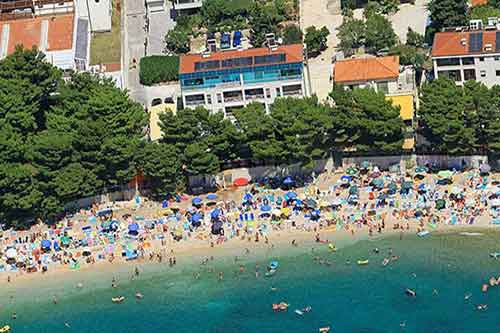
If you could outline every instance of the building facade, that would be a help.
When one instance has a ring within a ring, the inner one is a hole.
[[[185,13],[189,13],[193,11],[197,10],[202,7],[203,0],[174,0],[173,3],[174,10],[179,14]]]
[[[267,111],[277,97],[301,97],[305,95],[303,51],[302,43],[294,45],[284,45],[272,48],[258,48],[243,50],[224,51],[200,55],[185,55],[180,57],[180,71],[179,76],[183,105],[187,108],[195,108],[201,105],[213,112],[224,112],[226,117],[231,117],[234,109],[242,108],[250,103],[255,102],[263,104]]]
[[[467,80],[475,80],[484,84],[489,87],[500,83],[500,26],[497,22],[497,24],[489,26],[485,29],[475,29],[465,28],[459,31],[441,32],[436,34],[433,42],[432,57],[434,73],[434,78],[447,77],[454,81],[459,85],[463,85]]]
[[[416,100],[416,88],[414,70],[409,66],[400,66],[398,56],[358,58],[340,60],[334,63],[333,78],[334,83],[342,85],[347,89],[362,88],[371,88],[378,92],[383,92],[388,99],[401,108],[400,116],[404,121],[411,122],[414,116],[414,104]]]

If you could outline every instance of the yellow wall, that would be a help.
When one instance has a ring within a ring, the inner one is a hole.
[[[158,126],[159,119],[159,115],[169,110],[173,112],[175,115],[176,109],[176,108],[175,104],[160,104],[149,109],[150,115],[150,137],[152,141],[154,141],[160,139],[162,134],[161,131],[159,124]]]
[[[386,96],[387,99],[392,101],[393,105],[398,106],[401,108],[400,115],[403,120],[412,120],[414,116],[414,114],[413,95],[400,95],[396,96]]]

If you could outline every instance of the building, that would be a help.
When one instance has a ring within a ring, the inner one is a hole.
[[[48,62],[64,70],[75,68],[75,59],[74,36],[75,25],[73,13],[68,15],[46,16],[31,18],[26,18],[4,21],[0,21],[0,59],[14,52],[16,45],[22,45],[29,49],[35,46],[45,53]]]
[[[447,77],[454,81],[459,85],[463,85],[465,81],[472,80],[478,81],[490,87],[496,84],[500,84],[500,25],[496,19],[491,19],[488,25],[483,30],[481,21],[471,21],[471,27],[463,28],[458,28],[453,31],[440,32],[435,34],[432,50],[432,58],[435,78],[443,77]]]
[[[77,12],[79,18],[88,20],[89,24],[89,28],[92,33],[99,32],[106,32],[111,31],[112,27],[112,4],[111,0],[77,0]]]
[[[414,107],[416,92],[415,78],[413,69],[409,66],[405,67],[399,65],[399,56],[387,56],[385,57],[355,58],[336,61],[334,64],[333,77],[334,84],[338,84],[343,85],[346,89],[363,88],[372,88],[385,94],[387,99],[391,100],[393,104],[399,106],[401,110],[401,118],[410,125],[414,117]]]
[[[234,109],[241,108],[252,102],[258,102],[263,104],[267,110],[277,97],[295,96],[300,97],[304,96],[305,88],[303,72],[303,44],[283,45],[270,48],[263,48],[243,49],[193,55],[184,55],[180,57],[179,76],[183,105],[188,108],[202,106],[214,112],[221,112],[230,117]]]
[[[36,16],[47,15],[67,14],[74,12],[74,7],[73,0],[0,0],[0,20],[12,20],[22,18],[32,18]]]
[[[173,0],[173,7],[175,11],[178,15],[184,14],[188,14],[198,10],[198,9],[202,7],[203,0]]]

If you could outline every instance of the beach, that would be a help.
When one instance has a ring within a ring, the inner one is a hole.
[[[286,189],[270,189],[253,185],[199,197],[184,197],[177,201],[151,202],[139,197],[130,202],[113,203],[69,216],[51,229],[40,226],[25,232],[4,231],[4,261],[12,263],[0,272],[1,323],[9,324],[17,332],[102,331],[147,332],[164,328],[182,332],[202,331],[207,332],[275,332],[284,327],[293,332],[315,331],[331,325],[350,332],[421,332],[470,332],[462,329],[486,319],[485,329],[499,322],[492,314],[500,305],[493,299],[499,294],[500,260],[492,259],[489,254],[499,252],[500,229],[494,222],[497,218],[498,175],[481,176],[477,173],[447,173],[445,178],[431,174],[398,176],[375,169],[354,177],[348,169],[334,175],[322,174],[310,184]],[[455,311],[469,311],[462,319],[471,320],[455,325]],[[284,313],[272,311],[272,304],[289,304]],[[491,277],[495,282],[487,292],[480,291]],[[436,314],[444,310],[442,320]],[[270,268],[273,261],[279,268]],[[475,295],[469,302],[468,294]]]
[[[179,255],[178,267],[148,263],[140,266],[141,275],[132,281],[132,265],[118,265],[115,271],[85,270],[77,274],[63,274],[60,281],[55,273],[49,278],[31,284],[20,282],[8,287],[4,284],[0,290],[2,298],[2,322],[8,322],[19,332],[97,332],[101,330],[112,330],[116,332],[148,332],[153,329],[173,329],[177,332],[201,331],[206,332],[233,332],[237,330],[248,332],[272,332],[278,330],[315,332],[319,327],[330,325],[340,331],[359,332],[400,332],[403,324],[405,332],[488,332],[498,324],[498,317],[500,286],[482,294],[480,287],[493,274],[500,275],[500,262],[489,257],[488,253],[496,249],[500,235],[498,230],[470,227],[437,232],[427,239],[408,234],[402,239],[396,234],[351,242],[347,241],[333,253],[325,246],[306,240],[296,248],[282,243],[271,253],[263,249],[254,249],[247,256],[240,251],[239,261],[234,263],[234,257],[221,249],[213,249],[214,259],[205,265],[199,265],[206,252],[198,256]],[[271,278],[255,277],[254,269],[257,262],[262,269],[272,258],[280,261],[280,271]],[[284,314],[271,311],[271,303],[287,301],[291,306]],[[384,267],[381,262],[390,250],[399,259]],[[296,315],[292,310],[311,306],[313,310],[303,316]],[[112,304],[111,297],[125,294],[126,300],[121,304]],[[413,288],[419,294],[415,299],[404,295],[405,288]],[[476,306],[483,303],[489,304],[488,311],[477,311]],[[371,262],[365,266],[356,265],[356,260],[366,258]],[[118,288],[111,288],[111,276],[116,276]],[[145,299],[137,300],[133,295],[140,291]],[[17,311],[17,320],[9,318],[12,311]],[[217,274],[224,271],[224,279],[219,282]],[[53,293],[58,296],[58,305],[52,302]],[[245,267],[244,273],[238,273],[241,264]],[[82,289],[75,287],[79,280],[83,285]],[[468,293],[472,294],[470,300],[463,300]],[[199,279],[193,278],[195,273],[200,273]]]

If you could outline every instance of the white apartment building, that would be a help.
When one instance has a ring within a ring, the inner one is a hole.
[[[453,31],[438,32],[435,36],[432,51],[432,58],[435,78],[444,76],[454,80],[458,85],[462,85],[469,80],[475,80],[484,84],[489,87],[500,83],[500,26],[496,20],[490,19],[490,24],[483,29],[481,24],[471,21],[471,27],[458,28]]]
[[[234,109],[241,108],[253,102],[263,103],[267,111],[277,97],[301,97],[305,95],[305,88],[303,72],[303,45],[299,44],[278,46],[273,48],[259,48],[234,50],[192,55],[184,55],[180,57],[179,76],[183,105],[187,108],[194,108],[202,106],[213,112],[224,112],[225,116],[231,117]]]

